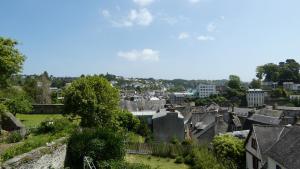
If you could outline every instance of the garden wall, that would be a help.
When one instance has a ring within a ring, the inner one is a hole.
[[[64,164],[66,153],[66,144],[58,143],[52,145],[38,148],[33,150],[29,152],[15,157],[3,163],[2,168],[5,169],[30,169],[53,168],[57,169],[64,168]],[[61,142],[61,139],[60,141],[57,142]]]

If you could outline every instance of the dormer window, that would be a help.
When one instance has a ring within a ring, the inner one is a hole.
[[[251,147],[256,150],[257,150],[257,143],[255,139],[253,137],[251,141]]]

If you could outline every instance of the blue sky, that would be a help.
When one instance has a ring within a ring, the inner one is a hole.
[[[27,74],[40,73],[46,70],[51,74],[58,76],[78,76],[82,74],[95,74],[107,72],[128,77],[150,77],[171,79],[175,78],[194,79],[225,79],[231,74],[237,74],[245,81],[249,81],[255,77],[255,67],[270,62],[277,63],[288,58],[293,58],[300,63],[300,0],[294,0],[0,0],[0,36],[10,37],[20,42],[19,48],[27,57],[23,73]]]

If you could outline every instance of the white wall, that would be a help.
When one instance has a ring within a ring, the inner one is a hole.
[[[287,169],[281,165],[274,160],[272,158],[268,157],[268,169],[276,169],[276,165],[280,166],[282,169]]]

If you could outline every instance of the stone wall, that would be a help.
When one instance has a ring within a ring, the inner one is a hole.
[[[59,139],[56,143],[49,146],[41,147],[33,150],[29,152],[15,157],[3,163],[2,168],[5,169],[30,169],[53,168],[57,169],[64,168],[64,164],[66,153],[66,144],[62,144],[64,139]]]
[[[61,114],[63,113],[63,109],[64,105],[62,104],[33,104],[32,107],[33,105],[33,110],[27,114]]]

